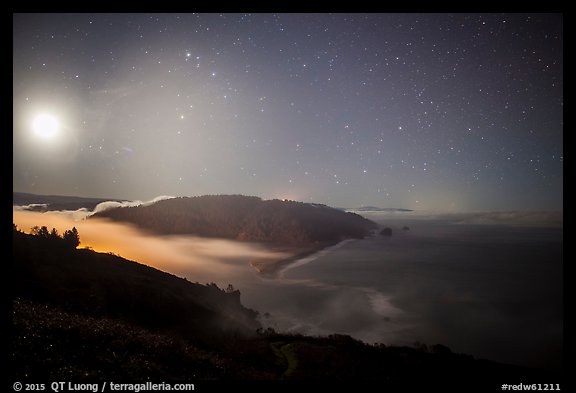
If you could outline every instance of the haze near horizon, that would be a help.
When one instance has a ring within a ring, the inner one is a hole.
[[[147,200],[160,195],[240,194],[327,204],[336,207],[374,206],[449,212],[498,211],[563,211],[563,19],[555,14],[13,14],[13,191],[43,194]]]

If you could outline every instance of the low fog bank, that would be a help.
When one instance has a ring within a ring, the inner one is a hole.
[[[43,213],[17,210],[13,210],[13,221],[23,232],[29,232],[33,226],[47,226],[49,230],[54,227],[61,233],[74,226],[78,229],[81,240],[80,248],[87,247],[99,252],[108,252],[179,275],[185,274],[190,280],[202,283],[211,282],[227,285],[239,270],[245,271],[249,260],[256,258],[287,258],[287,254],[271,251],[258,243],[244,243],[218,239],[199,238],[192,236],[159,236],[147,233],[132,225],[99,218],[93,218],[89,220],[79,219],[79,211],[59,212],[47,212]]]
[[[445,212],[423,211],[366,211],[356,213],[374,221],[397,220],[425,220],[461,225],[501,225],[531,227],[546,227],[563,228],[563,212],[559,211],[548,212],[546,211],[521,211],[499,212]]]
[[[52,212],[60,213],[71,217],[76,220],[80,220],[88,217],[94,214],[114,208],[121,207],[147,206],[162,200],[176,198],[172,196],[162,196],[158,196],[148,201],[142,201],[138,200],[130,201],[105,201],[97,204],[92,211],[86,208],[82,208],[75,210],[49,210]],[[19,211],[38,211],[38,208],[48,209],[50,205],[46,203],[32,203],[25,205],[14,205],[12,210]]]
[[[348,210],[375,221],[404,219],[413,220],[430,220],[452,224],[473,225],[498,225],[544,227],[563,227],[563,211],[507,211],[501,212],[495,211],[481,212],[448,212],[417,210],[388,209],[390,210],[373,211],[369,210],[361,211]],[[121,207],[146,206],[162,200],[176,198],[173,196],[162,195],[147,201],[107,201],[99,203],[92,211],[84,208],[73,211],[61,211],[60,213],[70,216],[77,220],[83,219],[100,212],[114,208]],[[13,210],[24,211],[36,211],[41,207],[47,207],[47,204],[34,203],[29,205],[13,206]]]

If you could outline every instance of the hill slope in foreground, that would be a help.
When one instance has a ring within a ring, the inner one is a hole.
[[[118,221],[128,222],[159,234],[190,234],[199,236],[294,245],[307,244],[317,242],[333,242],[348,238],[362,238],[377,228],[377,224],[354,213],[348,213],[322,205],[290,201],[272,200],[262,200],[261,198],[236,195],[220,195],[216,196],[184,197],[163,200],[147,206],[127,207],[119,207],[94,214],[93,217],[103,217]]]
[[[515,381],[539,383],[552,377],[544,371],[477,360],[468,355],[454,354],[442,345],[416,348],[366,344],[346,336],[311,337],[299,335],[278,334],[270,329],[263,331],[256,320],[257,313],[241,306],[239,292],[226,293],[213,285],[200,285],[119,257],[71,247],[56,237],[24,234],[15,229],[13,237],[13,309],[9,363],[12,368],[12,381],[64,380],[69,381],[142,381],[150,380],[195,382],[205,380],[282,380],[363,381],[378,380],[379,385],[415,386],[422,382],[427,387],[438,385],[449,389],[454,383],[475,381],[469,387],[488,386],[497,390],[502,382]]]

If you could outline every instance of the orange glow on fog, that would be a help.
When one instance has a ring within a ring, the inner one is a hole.
[[[120,226],[107,220],[95,219],[74,221],[68,214],[57,212],[42,213],[26,211],[13,211],[13,222],[24,232],[29,233],[33,226],[47,226],[49,230],[56,228],[60,234],[74,226],[78,229],[81,241],[80,248],[88,247],[99,252],[113,252],[126,258],[148,264],[152,263],[149,257],[152,253],[146,251],[153,248],[157,251],[162,251],[161,243],[156,245],[153,238],[144,240],[137,230],[127,225]]]
[[[79,232],[81,243],[79,248],[89,247],[98,252],[111,252],[119,255],[127,259],[155,267],[159,269],[176,274],[184,269],[188,272],[196,271],[200,274],[229,274],[239,269],[245,269],[251,259],[256,258],[285,258],[287,254],[269,250],[259,244],[243,243],[220,239],[210,239],[187,236],[160,236],[144,233],[132,225],[117,223],[104,219],[74,219],[75,212],[49,212],[43,213],[17,210],[13,210],[13,221],[21,231],[28,233],[33,226],[47,226],[49,230],[56,228],[60,234],[75,226]]]

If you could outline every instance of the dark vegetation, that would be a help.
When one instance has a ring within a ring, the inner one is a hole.
[[[14,226],[13,234],[12,347],[9,358],[13,381],[88,381],[143,382],[148,380],[171,382],[196,382],[204,380],[319,380],[341,387],[342,381],[351,381],[357,389],[362,382],[376,381],[379,387],[421,388],[442,387],[443,391],[499,390],[500,384],[519,381],[526,383],[558,382],[558,376],[541,370],[499,364],[452,352],[443,345],[407,347],[369,345],[344,335],[321,337],[281,334],[261,327],[256,321],[257,312],[242,307],[239,293],[231,285],[224,291],[213,285],[201,285],[113,255],[80,249],[41,227],[34,235],[22,233]]]
[[[40,239],[44,239],[43,242],[57,248],[61,248],[63,247],[75,249],[80,245],[80,239],[79,234],[76,228],[74,227],[70,230],[65,231],[61,237],[58,232],[54,227],[50,232],[46,226],[38,227],[40,226],[34,226],[31,230],[31,234],[36,236]],[[16,227],[14,227],[14,231],[18,232]],[[50,242],[46,242],[49,238]]]
[[[255,320],[256,313],[240,305],[240,295],[238,291],[222,291],[215,284],[203,285],[189,281],[141,264],[127,260],[113,254],[99,253],[85,249],[75,249],[79,242],[67,240],[66,233],[71,238],[78,234],[75,228],[65,232],[64,239],[50,234],[45,226],[39,229],[35,227],[30,235],[14,229],[13,251],[16,279],[15,295],[50,304],[61,306],[68,310],[98,316],[119,317],[154,328],[184,329],[188,332],[233,332],[237,334],[251,334],[259,325]]]
[[[92,217],[103,217],[135,224],[140,227],[161,234],[190,234],[208,237],[215,237],[247,241],[271,242],[285,244],[306,244],[315,242],[338,241],[347,238],[362,238],[378,227],[375,223],[353,213],[348,213],[322,205],[283,200],[262,200],[261,198],[236,195],[219,195],[217,196],[183,197],[160,201],[148,206],[126,207],[116,208],[97,213]]]

